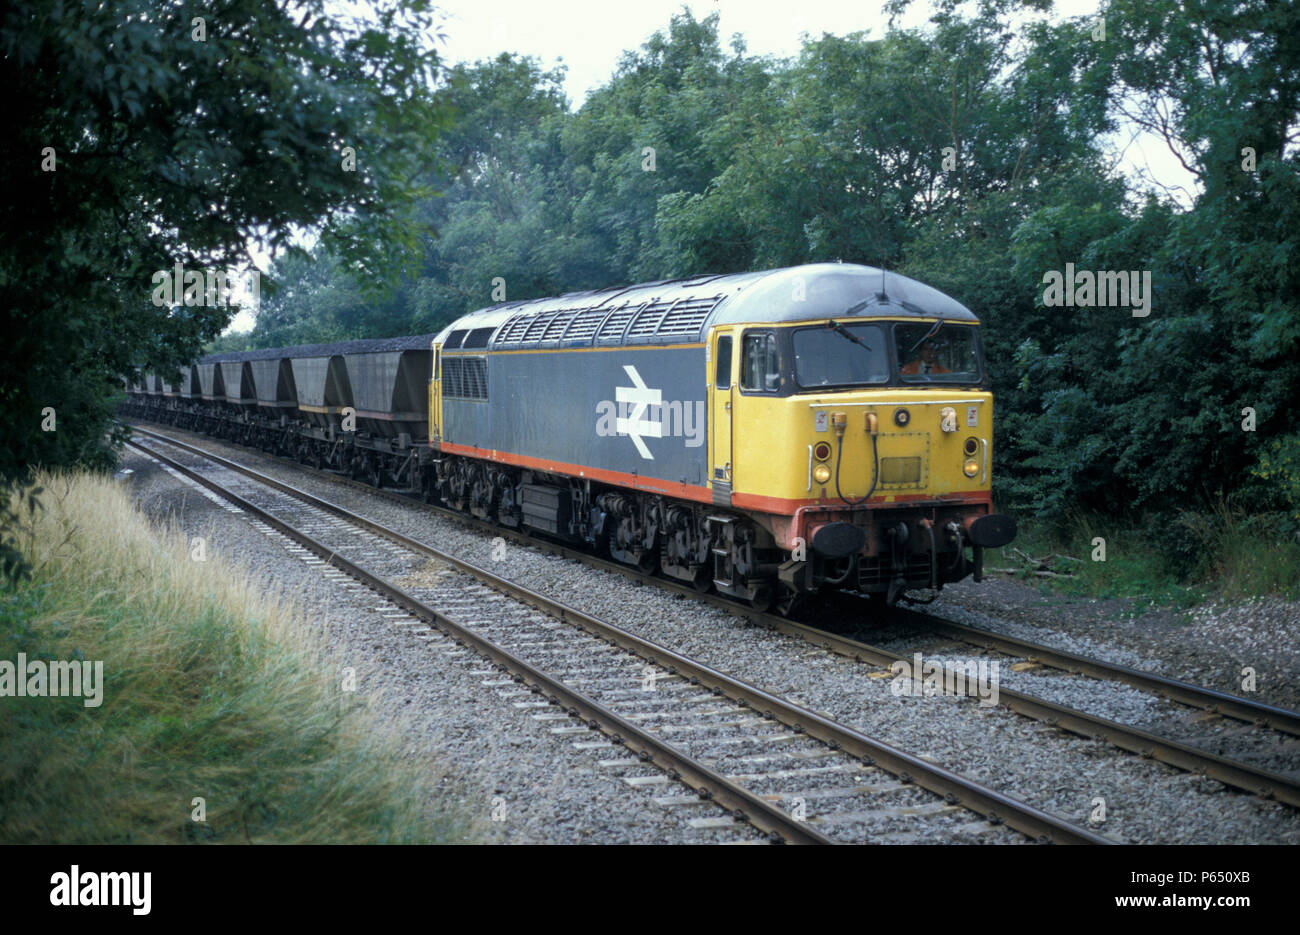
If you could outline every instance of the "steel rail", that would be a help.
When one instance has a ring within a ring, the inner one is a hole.
[[[589,727],[601,729],[619,743],[690,787],[766,833],[773,834],[790,843],[829,844],[834,841],[784,811],[687,756],[680,751],[523,660],[387,581],[373,574],[294,527],[213,480],[150,447],[128,441],[131,446],[165,464],[297,542],[329,564],[371,588],[412,615],[439,627],[458,643],[468,647],[497,663],[536,691],[588,723]],[[385,528],[303,493],[304,502],[327,510],[377,534],[396,536]],[[471,566],[409,540],[401,541],[415,550],[468,571]],[[294,489],[268,478],[267,485],[296,497]],[[203,455],[219,464],[217,455]]]
[[[1202,709],[1230,718],[1300,737],[1300,713],[1172,678],[1082,656],[1063,650],[965,625],[906,608],[893,608],[900,620],[922,626],[964,642],[1031,660],[1055,668],[1100,679],[1119,681],[1188,706]]]
[[[853,756],[963,806],[995,823],[1003,823],[1033,838],[1058,843],[1114,843],[1107,838],[915,756],[675,652],[496,575],[476,565],[446,553],[267,475],[170,437],[136,427],[136,430],[294,497],[455,568],[558,619],[577,625],[601,638],[703,686],[717,690],[734,701]],[[751,798],[786,818],[785,813],[746,792]]]
[[[1084,711],[999,686],[996,703],[1014,712],[1081,736],[1103,740],[1123,750],[1190,772],[1201,774],[1242,791],[1270,798],[1294,807],[1300,807],[1300,780],[1235,760]],[[790,621],[772,625],[830,651],[887,667],[896,662],[910,662],[907,656]],[[972,686],[969,679],[954,679],[949,684],[963,684],[967,697],[979,697],[979,686]],[[944,665],[941,675],[946,676],[951,670]]]

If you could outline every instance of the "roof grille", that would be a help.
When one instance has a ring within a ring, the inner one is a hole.
[[[582,307],[518,313],[501,326],[492,344],[496,348],[552,342],[582,342],[594,340],[603,344],[625,340],[634,343],[659,335],[695,336],[712,310],[724,296],[650,301],[639,306],[629,305],[611,309],[607,306]]]
[[[497,334],[496,345],[509,344],[517,344],[522,342],[523,336],[527,330],[533,316],[525,312],[516,314],[501,329]]]
[[[627,337],[647,337],[657,333],[660,325],[671,311],[676,303],[671,303],[655,300],[644,306],[637,315],[635,320],[627,331]]]
[[[680,302],[664,315],[656,333],[661,334],[685,335],[697,333],[712,310],[723,296],[716,296],[710,298],[696,299]]]
[[[609,310],[605,308],[596,308],[582,311],[577,314],[565,336],[568,341],[576,339],[585,340],[592,338],[601,324],[609,314]]]
[[[611,312],[600,327],[596,337],[597,341],[612,340],[617,340],[621,338],[625,327],[637,311],[639,307],[628,306],[617,309]]]
[[[578,312],[577,308],[557,311],[547,324],[540,338],[543,341],[559,340],[563,335]]]
[[[541,340],[546,328],[559,313],[554,311],[547,311],[532,316],[530,323],[522,339],[525,344]]]

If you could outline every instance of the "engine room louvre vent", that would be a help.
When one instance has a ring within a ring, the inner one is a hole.
[[[533,317],[526,313],[520,313],[512,318],[499,330],[496,341],[497,346],[522,343],[523,338]]]
[[[545,329],[539,338],[544,342],[559,340],[565,333],[568,327],[579,312],[575,309],[567,309],[556,312],[552,318],[547,322]]]
[[[444,398],[476,399],[487,400],[488,394],[486,359],[477,357],[450,357],[442,359],[443,379],[442,394]]]
[[[587,340],[592,338],[609,313],[608,309],[599,308],[581,311],[577,314],[565,335],[566,340]]]
[[[596,337],[598,341],[620,340],[624,329],[629,321],[637,311],[639,307],[624,307],[611,312],[601,326]]]
[[[676,303],[665,302],[656,300],[649,303],[641,309],[627,332],[628,338],[641,337],[647,337],[655,334]]]
[[[696,336],[711,311],[721,299],[720,295],[711,297],[670,300],[655,300],[639,305],[627,305],[612,309],[607,306],[578,307],[518,313],[499,328],[491,345],[495,349],[534,345],[593,341],[606,344],[623,340],[636,344],[660,335]],[[469,333],[462,346],[466,348],[485,346],[475,341],[480,328]]]
[[[531,343],[541,340],[548,326],[554,321],[556,317],[565,314],[561,312],[553,312],[543,312],[533,316],[522,339],[524,343]]]
[[[671,311],[664,316],[658,327],[657,334],[688,335],[697,334],[711,311],[721,299],[722,295],[704,299],[694,299],[678,303]]]
[[[532,313],[521,313],[508,321],[499,331],[494,344],[498,348],[506,346],[527,344],[537,342],[556,341],[573,335],[565,335],[572,321],[587,310],[580,308],[574,308]]]

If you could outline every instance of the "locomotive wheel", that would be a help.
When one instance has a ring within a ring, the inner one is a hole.
[[[775,607],[778,614],[785,617],[790,617],[802,601],[804,595],[796,592],[790,591],[782,585],[780,598],[776,602]]]

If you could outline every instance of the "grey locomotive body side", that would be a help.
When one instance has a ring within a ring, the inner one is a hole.
[[[442,359],[443,442],[450,451],[462,446],[514,456],[526,466],[542,467],[538,462],[584,476],[621,475],[641,489],[680,493],[683,485],[703,488],[707,481],[705,347],[694,345],[576,350],[559,348],[501,353],[447,353]],[[480,386],[474,370],[485,366],[486,386]]]

